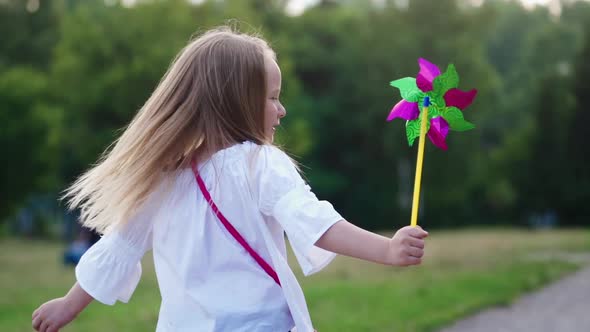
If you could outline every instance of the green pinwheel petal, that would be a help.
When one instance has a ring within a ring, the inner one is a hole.
[[[409,146],[412,146],[416,138],[420,137],[421,114],[417,119],[408,121],[406,123],[406,132]],[[426,131],[427,133],[430,128],[430,120],[427,120],[426,127]]]
[[[449,89],[453,88],[457,88],[459,84],[459,77],[457,72],[453,64],[449,64],[446,71],[442,74],[436,77],[433,82],[433,87],[432,96],[438,103],[442,99],[443,103],[437,106],[444,106],[444,95]]]
[[[465,120],[464,119],[463,114],[461,110],[455,107],[447,107],[442,114],[443,118],[447,121],[451,129],[455,131],[464,131],[469,130],[475,128],[473,124]]]
[[[432,91],[427,95],[429,95],[431,102],[434,107],[433,108],[441,109],[441,110],[445,108],[446,106],[445,100],[443,95],[436,94]]]
[[[429,107],[428,118],[431,119],[435,117],[442,116],[441,112],[440,112],[438,107],[434,105],[433,105]]]
[[[390,82],[390,85],[399,89],[403,99],[409,102],[418,102],[424,94],[416,85],[416,79],[411,77],[407,77]]]
[[[412,146],[414,141],[418,136],[419,138],[420,128],[420,122],[419,117],[418,119],[412,120],[406,122],[406,132],[409,146]]]

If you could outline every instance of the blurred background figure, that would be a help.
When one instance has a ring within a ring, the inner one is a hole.
[[[91,239],[92,232],[85,229],[83,229],[72,242],[68,245],[66,250],[64,254],[64,264],[76,266],[82,256],[90,247],[93,243]]]

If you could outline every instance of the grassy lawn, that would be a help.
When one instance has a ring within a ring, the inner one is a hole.
[[[508,303],[524,292],[533,290],[578,268],[576,264],[556,259],[551,253],[576,252],[590,252],[590,230],[555,230],[551,231],[495,230],[432,231],[427,243],[427,253],[423,266],[408,268],[390,268],[340,256],[322,272],[307,278],[298,275],[306,294],[313,321],[319,331],[431,331],[483,307]],[[60,260],[63,245],[44,242],[31,242],[6,239],[0,241],[0,331],[31,331],[31,313],[38,305],[51,298],[62,296],[74,282],[73,269],[62,266]],[[154,331],[156,325],[160,298],[152,262],[149,255],[144,258],[144,275],[129,304],[119,304],[111,307],[94,302],[70,325],[62,331]]]

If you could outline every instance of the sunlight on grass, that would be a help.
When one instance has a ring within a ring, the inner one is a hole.
[[[306,278],[302,277],[295,261],[290,259],[305,291],[312,318],[319,331],[431,331],[485,306],[508,303],[523,292],[527,292],[576,269],[577,265],[566,261],[557,261],[549,254],[568,252],[590,252],[590,230],[561,230],[537,232],[525,230],[494,230],[433,231],[428,239],[424,264],[420,267],[392,268],[345,257],[339,257],[322,272]],[[0,299],[0,331],[31,331],[31,313],[38,305],[51,298],[63,296],[75,280],[73,269],[62,266],[59,260],[64,246],[53,243],[10,240],[0,240],[0,285],[3,295]],[[156,324],[160,299],[151,256],[144,257],[144,275],[129,304],[118,304],[112,307],[94,303],[63,331],[153,331]],[[532,255],[547,254],[547,259],[531,259]]]

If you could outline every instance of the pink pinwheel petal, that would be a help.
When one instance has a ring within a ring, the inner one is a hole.
[[[417,86],[421,91],[426,92],[433,90],[433,85],[432,80],[429,81],[426,77],[419,73],[417,76],[416,81]]]
[[[440,70],[435,64],[431,63],[425,59],[419,57],[418,61],[420,70],[416,78],[417,87],[424,92],[427,92],[433,90],[433,79],[441,74]]]
[[[436,77],[440,75],[441,73],[440,69],[434,64],[422,58],[419,58],[418,61],[420,67],[420,71],[418,75],[422,75],[425,79],[431,83],[434,79]]]
[[[419,117],[419,113],[418,102],[410,102],[402,100],[396,104],[391,111],[388,117],[387,116],[387,121],[391,121],[396,118],[401,118],[407,120],[413,120]]]
[[[458,108],[462,110],[469,106],[473,101],[477,93],[476,89],[471,90],[466,92],[456,88],[452,88],[447,91],[444,96],[444,99],[447,107],[451,107],[453,106]]]
[[[448,122],[444,119],[444,118],[439,116],[432,119],[431,120],[431,127],[434,127],[445,139],[448,134],[450,129]]]
[[[447,122],[444,118],[440,117],[436,117],[431,119],[431,123],[430,128],[427,134],[432,143],[436,146],[444,150],[447,150],[446,137],[449,131],[449,126]]]

